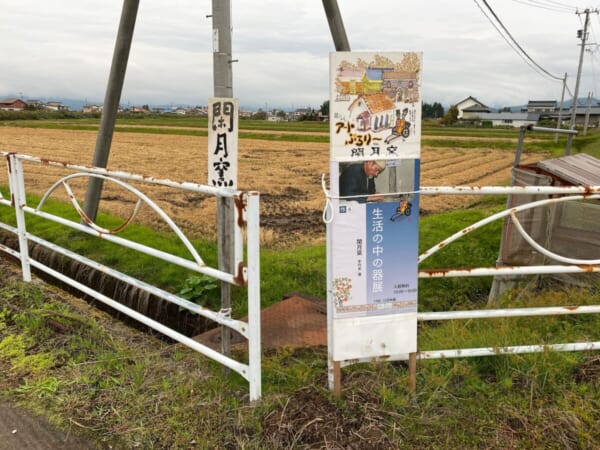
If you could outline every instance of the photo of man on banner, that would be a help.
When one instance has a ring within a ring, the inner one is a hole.
[[[339,189],[340,197],[348,197],[347,200],[354,200],[360,203],[371,202],[379,202],[384,200],[384,196],[377,193],[376,190],[375,178],[386,169],[386,160],[368,160],[364,161],[344,164],[340,164]]]

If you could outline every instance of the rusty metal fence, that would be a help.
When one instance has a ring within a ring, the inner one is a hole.
[[[526,242],[534,249],[559,264],[524,266],[487,267],[459,269],[442,269],[420,270],[419,277],[424,279],[450,277],[501,276],[571,273],[600,273],[600,259],[587,260],[568,257],[557,254],[545,248],[534,240],[520,223],[517,213],[537,207],[565,202],[600,199],[600,186],[579,186],[557,187],[540,186],[510,187],[465,187],[423,187],[419,193],[426,195],[490,194],[513,195],[522,195],[541,194],[561,196],[528,203],[504,210],[479,221],[459,231],[422,253],[418,259],[419,264],[433,254],[471,232],[497,220],[503,220],[508,217]],[[575,305],[567,307],[552,307],[489,309],[464,311],[422,312],[417,314],[417,321],[430,321],[510,317],[589,314],[600,313],[600,305]],[[493,355],[507,353],[526,353],[541,352],[546,350],[567,351],[596,350],[600,349],[600,341],[593,342],[580,342],[546,345],[529,345],[505,347],[434,350],[418,352],[417,358],[422,359],[452,358],[459,357]]]
[[[421,269],[418,273],[419,279],[490,276],[507,276],[570,273],[600,273],[600,259],[586,260],[559,255],[543,247],[532,238],[521,224],[517,215],[520,212],[546,205],[573,201],[592,200],[600,200],[600,186],[565,186],[561,187],[539,186],[486,186],[482,187],[462,186],[439,186],[435,187],[421,187],[419,195],[551,195],[555,197],[523,204],[497,213],[483,219],[453,234],[424,252],[418,258],[419,263],[461,238],[478,229],[497,220],[505,220],[508,216],[525,241],[536,250],[558,264],[530,266],[517,266],[440,269]],[[381,358],[386,361],[397,360],[408,360],[413,384],[415,375],[417,360],[467,357],[492,355],[542,352],[547,350],[562,351],[600,350],[600,340],[591,342],[578,342],[544,345],[528,345],[497,347],[465,348],[419,351],[415,354],[403,354]],[[502,318],[532,316],[569,315],[594,314],[600,313],[600,305],[573,305],[568,307],[558,306],[470,310],[460,311],[418,312],[417,322],[474,319]],[[372,362],[372,357],[340,361],[340,368],[363,362]],[[337,390],[336,382],[330,360],[330,388]]]
[[[5,198],[0,191],[0,205],[15,209],[16,227],[0,222],[0,228],[18,237],[18,251],[0,243],[0,250],[5,252],[20,260],[24,282],[31,282],[31,267],[39,270],[178,342],[216,361],[241,375],[248,381],[251,401],[261,398],[260,282],[259,253],[259,193],[251,191],[247,192],[183,182],[164,180],[129,173],[71,164],[12,153],[0,152],[7,163],[10,198]],[[247,286],[248,316],[247,322],[232,318],[230,309],[214,311],[125,274],[27,232],[27,216],[38,217],[162,260],[230,284]],[[227,351],[219,352],[174,330],[32,258],[29,253],[28,242],[35,243],[111,276],[236,332],[248,340],[248,363],[231,358]],[[177,225],[159,206],[131,183],[151,184],[220,198],[233,198],[236,207],[234,217],[234,273],[228,273],[207,264],[193,245]],[[78,178],[94,178],[117,184],[137,198],[133,213],[119,228],[105,229],[87,218],[81,208],[69,183]],[[189,252],[189,257],[185,258],[124,238],[117,235],[134,219],[142,205],[147,205],[177,237]],[[54,167],[66,170],[69,174],[57,180],[47,191],[35,207],[30,206],[27,201],[24,168],[30,164]],[[43,207],[50,196],[61,187],[65,190],[74,208],[82,219],[80,223],[44,211]]]

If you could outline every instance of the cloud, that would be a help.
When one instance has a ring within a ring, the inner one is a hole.
[[[418,51],[423,53],[422,93],[425,101],[451,105],[470,95],[491,106],[521,104],[531,99],[560,99],[562,84],[532,70],[499,35],[474,2],[399,2],[395,0],[378,0],[367,5],[361,0],[338,0],[351,48],[357,51]],[[54,0],[50,2],[0,0],[1,53],[7,62],[0,80],[0,97],[21,92],[30,97],[48,96],[103,100],[122,6],[122,0]],[[260,3],[232,0],[233,60],[234,93],[243,105],[283,107],[300,106],[318,107],[329,95],[328,55],[334,47],[322,3],[310,1],[265,0]],[[170,103],[205,104],[212,95],[212,27],[211,2],[190,0],[144,0],[140,5],[122,99],[135,103]],[[499,18],[527,53],[546,70],[561,78],[567,71],[571,92],[574,88],[580,42],[575,36],[582,17],[527,6],[517,2],[490,2]],[[584,96],[596,87],[594,68],[595,54],[587,53],[580,92]],[[598,20],[592,22],[592,37]]]

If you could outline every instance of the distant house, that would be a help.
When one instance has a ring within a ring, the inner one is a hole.
[[[146,109],[147,108],[137,106],[132,106],[129,111],[129,112],[139,114],[145,114],[150,112]]]
[[[43,107],[43,103],[40,100],[36,99],[29,99],[25,101],[25,102],[28,107],[35,109],[39,109]]]
[[[43,105],[46,110],[57,111],[68,111],[69,107],[65,105],[61,102],[57,102],[51,101],[53,102],[48,102]]]
[[[471,119],[482,113],[490,113],[490,108],[485,105],[474,97],[470,96],[455,104],[458,111],[457,119]]]
[[[282,116],[274,114],[270,112],[269,112],[267,116],[267,121],[272,122],[283,122],[287,120]]]
[[[290,113],[289,112],[289,116],[290,120],[299,120],[303,117],[312,115],[313,111],[311,108],[297,108],[297,109]]]
[[[239,113],[239,117],[242,118],[251,118],[254,113],[253,111],[247,110],[240,110]],[[207,115],[207,111],[206,113],[202,113],[202,114]]]
[[[195,107],[188,110],[187,113],[188,115],[201,116],[208,116],[208,107],[206,106],[195,106]],[[240,111],[240,117],[243,117],[242,113]]]
[[[82,112],[85,113],[98,113],[102,112],[102,106],[98,105],[88,104],[82,107]]]
[[[7,98],[5,99],[0,99],[0,110],[15,111],[19,111],[24,110],[27,105],[26,102],[18,98]]]
[[[520,128],[521,126],[536,125],[540,117],[540,113],[533,113],[521,112],[519,113],[505,112],[499,113],[480,113],[477,117],[478,122],[491,122],[493,127],[502,126],[510,126],[516,128]]]
[[[380,93],[374,94],[361,94],[348,106],[349,112],[349,117],[352,122],[356,124],[356,131],[366,131],[370,130],[377,131],[381,129],[390,127],[394,122],[395,118],[394,113],[395,104],[386,94]]]
[[[527,112],[550,113],[554,113],[557,109],[557,102],[554,100],[529,100],[526,109]]]
[[[597,106],[577,106],[575,109],[575,126],[583,126],[587,122],[589,127],[600,127],[600,106],[596,105]],[[567,125],[570,123],[570,119],[572,112],[572,108],[563,108],[560,114],[562,125]],[[559,117],[558,108],[555,113],[548,113],[545,117],[555,120]]]

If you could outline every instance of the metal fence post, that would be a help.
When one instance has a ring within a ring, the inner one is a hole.
[[[261,316],[260,271],[259,214],[259,196],[258,192],[249,192],[247,198],[248,219],[247,219],[248,283],[248,321],[249,335],[248,339],[249,359],[249,379],[250,402],[261,400]]]
[[[23,208],[26,204],[26,199],[24,181],[23,168],[22,163],[15,154],[9,154],[9,182],[16,219],[17,224],[19,248],[23,279],[26,283],[31,281],[31,272],[30,267],[25,216]]]

